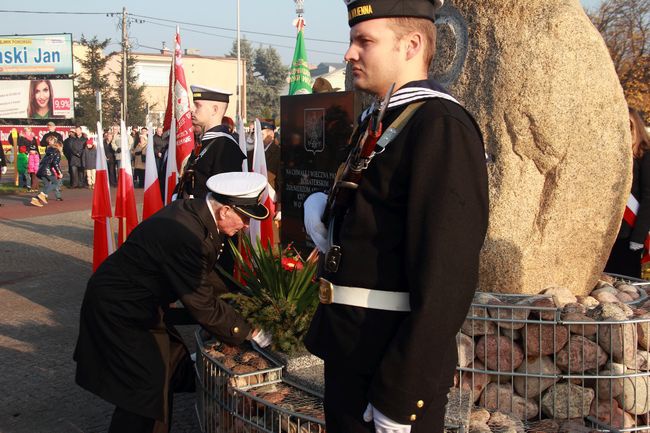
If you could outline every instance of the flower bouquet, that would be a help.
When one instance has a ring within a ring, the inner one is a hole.
[[[317,251],[312,252],[307,260],[303,260],[295,249],[290,245],[283,249],[270,247],[263,248],[259,238],[254,248],[248,235],[240,234],[241,249],[237,249],[230,240],[240,278],[233,277],[232,281],[241,288],[241,293],[232,293],[225,296],[231,299],[245,318],[255,326],[271,333],[273,337],[272,349],[290,355],[304,351],[302,340],[307,331],[312,316],[318,303],[318,285],[315,279],[317,264]]]

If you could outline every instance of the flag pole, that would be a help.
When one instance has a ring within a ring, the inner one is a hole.
[[[240,0],[237,0],[237,103],[236,112],[238,119],[242,119],[241,94],[241,49],[240,26]]]

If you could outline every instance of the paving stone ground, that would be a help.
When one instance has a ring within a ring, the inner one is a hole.
[[[0,196],[0,203],[6,203],[0,209],[0,433],[67,433],[71,432],[102,433],[107,431],[113,407],[74,384],[75,365],[72,356],[78,332],[79,311],[86,283],[91,273],[92,249],[92,221],[89,216],[91,191],[68,191],[69,205],[63,205],[66,201],[51,204],[61,206],[58,213],[52,206],[47,210],[35,209],[26,205],[26,195]],[[200,431],[194,410],[195,394],[177,394],[175,400],[172,433],[194,433]],[[182,331],[193,351],[194,346],[190,339],[192,327],[184,327]]]

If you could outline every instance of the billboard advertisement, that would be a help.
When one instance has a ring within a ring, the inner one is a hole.
[[[51,75],[55,74],[68,75],[73,73],[72,34],[46,34],[44,35],[30,35],[0,36],[0,75]]]
[[[67,79],[55,80],[44,79],[40,80],[0,80],[0,119],[69,119],[74,117],[73,79]]]

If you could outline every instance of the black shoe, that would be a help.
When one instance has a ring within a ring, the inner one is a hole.
[[[56,198],[56,201],[62,201],[64,200],[60,197]]]

